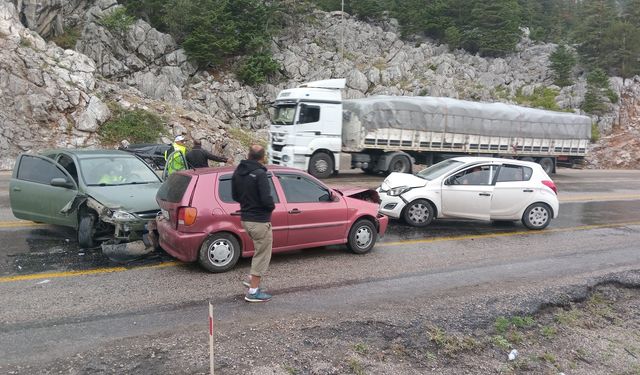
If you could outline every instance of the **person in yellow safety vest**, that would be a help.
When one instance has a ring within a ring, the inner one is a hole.
[[[173,151],[169,150],[165,151],[165,158],[167,165],[167,175],[171,175],[173,172],[181,170],[187,169],[186,160],[186,154],[185,137],[181,135],[176,136],[172,145]]]
[[[100,184],[111,185],[123,183],[125,179],[123,175],[124,173],[124,166],[121,164],[112,162],[106,167],[107,174],[101,176],[98,182]]]

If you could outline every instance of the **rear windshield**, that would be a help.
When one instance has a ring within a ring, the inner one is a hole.
[[[178,203],[181,201],[184,194],[191,180],[191,176],[175,173],[170,175],[166,181],[162,184],[157,193],[157,198],[163,201],[174,203]]]

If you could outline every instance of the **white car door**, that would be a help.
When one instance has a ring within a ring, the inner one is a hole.
[[[458,172],[444,179],[442,186],[442,215],[448,217],[467,218],[472,219],[489,220],[490,216],[491,200],[494,188],[493,184],[497,170],[496,166],[489,164],[482,164],[473,166]]]
[[[491,213],[490,215],[492,220],[519,220],[521,210],[525,208],[535,200],[535,196],[538,189],[531,180],[533,172],[532,168],[524,166],[517,165],[503,164],[499,170],[491,203]]]

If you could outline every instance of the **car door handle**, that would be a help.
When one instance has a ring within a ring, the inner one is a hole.
[[[300,209],[295,208],[287,212],[290,214],[298,214],[303,212],[299,210]]]
[[[534,192],[534,190],[532,189],[524,189],[523,192]]]
[[[233,212],[229,215],[234,216],[241,216],[241,211],[236,211],[234,212]]]
[[[479,196],[491,196],[491,194],[489,193],[479,193]]]
[[[21,191],[21,188],[17,187],[15,187],[14,186],[13,191]]]

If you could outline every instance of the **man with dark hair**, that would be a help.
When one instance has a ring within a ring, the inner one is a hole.
[[[193,149],[186,153],[186,159],[188,163],[191,168],[203,168],[208,167],[208,160],[225,163],[229,162],[229,158],[221,156],[217,156],[202,148],[202,143],[199,139],[195,139]]]
[[[266,168],[262,165],[265,155],[264,147],[257,145],[252,145],[249,151],[247,160],[242,160],[234,172],[232,179],[232,196],[234,200],[240,203],[241,224],[253,241],[254,245],[254,253],[251,264],[250,281],[245,284],[249,289],[244,299],[249,302],[265,302],[271,300],[271,295],[266,293],[259,288],[261,278],[267,270],[270,262],[272,250],[272,237],[271,214],[275,207]]]

